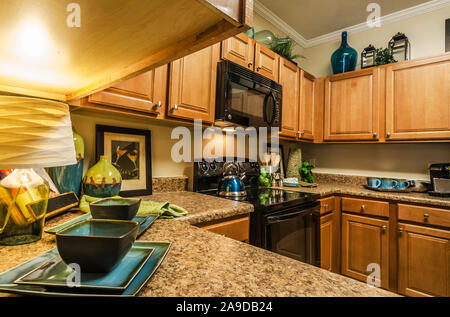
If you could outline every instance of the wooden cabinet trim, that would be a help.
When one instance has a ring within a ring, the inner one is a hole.
[[[280,135],[283,136],[294,138],[297,136],[298,128],[298,123],[297,116],[298,118],[299,105],[300,75],[300,71],[298,67],[289,61],[283,58],[280,58],[279,67],[279,82],[283,88],[282,111],[282,123],[281,128]],[[294,73],[295,80],[294,81],[286,79],[287,75],[287,71],[288,72]],[[293,93],[293,98],[287,99],[287,93]],[[293,111],[295,114],[287,116],[288,110]]]
[[[300,74],[299,106],[298,117],[298,128],[300,133],[297,138],[301,140],[313,141],[315,137],[315,130],[316,120],[315,116],[316,90],[316,80],[314,76],[308,73],[301,69]],[[307,87],[307,81],[311,82],[311,88]],[[309,123],[310,127],[309,130],[307,123]],[[309,95],[310,100],[307,99]]]
[[[250,215],[246,215],[235,219],[230,220],[224,219],[223,221],[213,224],[199,225],[200,228],[234,239],[240,241],[249,241],[250,219]]]
[[[279,78],[279,64],[280,56],[271,50],[260,43],[256,42],[255,47],[255,71],[260,74],[274,81],[278,82]],[[262,55],[266,56],[272,60],[271,65],[266,64],[263,60]]]
[[[253,71],[254,69],[255,45],[254,40],[245,34],[241,33],[223,41],[222,46],[221,55],[222,59],[225,59],[240,65],[249,69]],[[241,41],[245,47],[245,53],[241,54],[235,50],[234,51],[232,46],[234,41]]]
[[[345,212],[345,211],[363,214],[384,217],[389,217],[389,204],[388,202],[372,200],[363,199],[355,198],[342,198],[342,211]]]
[[[438,208],[425,207],[413,205],[403,204],[399,203],[398,206],[398,219],[402,221],[407,221],[414,222],[426,225],[432,225],[450,228],[450,211],[448,208],[447,210]]]

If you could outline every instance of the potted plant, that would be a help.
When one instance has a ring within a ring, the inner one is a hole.
[[[312,173],[314,166],[313,166],[308,163],[310,162],[304,161],[301,168],[299,168],[299,173],[301,177],[301,181],[309,183],[314,183],[315,179]]]
[[[378,66],[388,64],[397,62],[394,57],[390,49],[386,48],[378,48],[376,51],[376,55],[375,59],[374,66]]]
[[[272,41],[271,49],[276,53],[287,59],[293,63],[297,65],[297,63],[293,61],[294,59],[299,58],[306,58],[302,55],[298,54],[293,54],[293,48],[295,45],[295,43],[291,38],[287,37],[286,38],[274,39],[273,43]]]

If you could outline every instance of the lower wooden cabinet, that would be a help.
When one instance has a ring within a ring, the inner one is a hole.
[[[248,243],[249,241],[250,217],[249,215],[245,215],[239,217],[224,219],[213,223],[199,224],[198,227],[224,236],[229,238]]]
[[[366,282],[369,275],[376,276],[376,267],[380,268],[378,276],[381,287],[387,289],[389,282],[389,225],[387,220],[384,220],[342,213],[342,219],[341,274]]]
[[[409,296],[450,296],[450,231],[420,226],[399,223],[398,251],[398,293]]]
[[[333,239],[333,234],[334,230],[333,229],[334,225],[333,220],[333,213],[326,214],[328,215],[321,216],[320,221],[320,243],[321,251],[320,249],[321,261],[321,268],[326,269],[324,270],[332,271],[333,265],[333,251],[335,247]]]

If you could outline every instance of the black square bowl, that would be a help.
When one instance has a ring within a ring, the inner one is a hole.
[[[57,249],[63,261],[67,264],[75,263],[79,265],[81,269],[81,273],[107,273],[111,271],[127,253],[131,248],[138,234],[139,224],[133,221],[105,220],[90,219],[75,224],[56,233]]]
[[[93,219],[104,219],[127,220],[132,220],[136,215],[140,207],[141,199],[127,198],[107,198],[101,199],[90,204],[90,209]]]

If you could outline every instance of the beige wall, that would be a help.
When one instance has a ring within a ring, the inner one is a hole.
[[[400,177],[416,179],[428,179],[428,172],[427,168],[430,163],[439,163],[450,162],[450,143],[429,143],[427,144],[305,144],[299,145],[302,149],[303,159],[316,159],[316,172],[322,172],[340,174],[393,177]]]
[[[445,20],[450,17],[450,6],[442,9],[431,12],[390,24],[383,25],[379,28],[371,29],[367,31],[349,35],[348,40],[349,45],[357,51],[359,56],[364,48],[371,44],[378,48],[387,47],[389,40],[398,32],[402,32],[407,35],[411,43],[411,48],[412,58],[416,58],[439,54],[445,52]],[[331,64],[330,59],[332,54],[340,45],[340,40],[321,44],[310,48],[306,48],[303,52],[306,58],[302,64],[305,70],[318,77],[326,76],[332,74]],[[357,70],[360,68],[360,57],[358,60]]]
[[[139,118],[83,109],[72,112],[71,116],[73,124],[76,130],[85,139],[85,170],[96,162],[95,153],[95,125],[98,124],[139,129],[151,130],[151,145],[152,171],[153,177],[176,176],[180,176],[184,175],[189,177],[189,186],[192,187],[193,163],[175,163],[171,158],[171,147],[179,140],[171,140],[171,133],[173,128],[178,125],[165,121],[161,121],[150,119]]]

